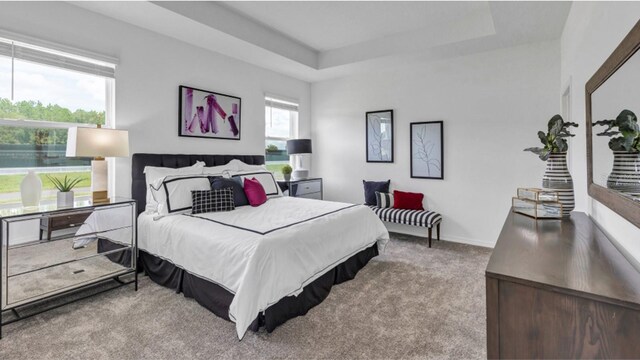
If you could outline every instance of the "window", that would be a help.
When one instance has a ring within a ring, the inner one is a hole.
[[[281,170],[283,166],[289,164],[290,160],[286,150],[286,140],[297,138],[298,128],[298,104],[292,102],[269,97],[265,97],[266,141],[266,162],[267,168],[275,174],[279,178],[283,177]]]
[[[79,177],[83,179],[74,190],[78,196],[90,195],[90,159],[70,158],[65,157],[68,128],[75,126],[109,125],[112,112],[114,81],[114,65],[19,42],[0,38],[0,204],[20,202],[20,183],[28,169],[35,169],[43,183],[43,200],[55,199],[55,188],[46,175]]]

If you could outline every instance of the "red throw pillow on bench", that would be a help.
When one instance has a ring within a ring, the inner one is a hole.
[[[425,210],[422,204],[424,196],[422,193],[417,193],[405,192],[394,190],[394,208],[398,209],[421,210]]]

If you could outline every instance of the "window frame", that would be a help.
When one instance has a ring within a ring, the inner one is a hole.
[[[86,51],[76,49],[50,42],[40,40],[0,30],[0,41],[4,44],[11,43],[12,50],[10,58],[11,64],[11,92],[10,101],[14,103],[13,89],[15,80],[14,65],[14,60],[26,61],[41,66],[55,68],[92,76],[99,76],[105,79],[105,115],[103,128],[115,128],[115,69],[117,65],[117,59]],[[0,118],[0,126],[23,128],[31,128],[61,130],[76,127],[96,127],[96,124],[84,123],[76,123],[29,119],[14,119]],[[40,62],[36,60],[19,58],[13,48],[20,47],[29,51],[31,56],[37,56],[41,52],[44,60]],[[111,160],[108,164],[109,168],[109,192],[113,194],[115,189],[115,163]],[[46,171],[47,167],[34,167],[30,166],[19,169],[33,169]],[[65,58],[76,67],[65,66],[64,62]],[[61,63],[51,62],[61,58]],[[86,66],[87,71],[82,71],[82,66]],[[0,55],[6,57],[6,52]],[[51,56],[48,62],[46,57]],[[96,73],[103,70],[102,74]]]
[[[286,141],[299,138],[299,103],[297,100],[284,98],[279,96],[271,95],[266,94],[264,99],[265,101],[265,110],[270,107],[272,109],[276,108],[279,109],[297,113],[295,117],[290,115],[289,120],[289,137],[268,136],[266,132],[268,118],[265,117],[265,165],[269,164],[266,154],[266,145],[269,140],[274,141]],[[289,155],[289,165],[292,165],[292,159]],[[276,106],[272,105],[276,104]]]

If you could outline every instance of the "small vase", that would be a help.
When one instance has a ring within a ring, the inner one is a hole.
[[[559,201],[562,205],[562,213],[563,217],[568,217],[570,213],[575,207],[575,202],[572,178],[567,167],[566,156],[566,152],[560,153],[551,153],[547,161],[547,167],[543,177],[542,186],[545,190],[548,190],[558,192],[559,196]]]
[[[40,202],[42,189],[42,182],[33,170],[29,170],[27,175],[23,179],[20,186],[21,194],[21,198],[23,206],[27,207],[38,206]]]
[[[60,207],[73,207],[74,203],[74,193],[73,191],[69,191],[67,192],[58,192],[57,195],[57,206]]]
[[[633,198],[635,200],[640,199],[640,152],[636,152],[614,151],[614,158],[612,171],[609,176],[607,182],[607,188],[618,191]]]
[[[290,181],[291,177],[291,174],[283,174],[285,182],[286,181]]]

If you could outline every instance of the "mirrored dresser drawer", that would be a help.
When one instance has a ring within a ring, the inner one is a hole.
[[[2,282],[0,289],[0,311],[8,311],[20,307],[97,283],[114,280],[122,284],[137,283],[136,262],[137,252],[136,229],[136,204],[134,200],[113,198],[109,203],[93,204],[89,202],[77,202],[73,208],[57,208],[53,205],[30,209],[26,208],[4,209],[0,210],[0,219],[2,244],[0,262],[0,271]],[[134,281],[122,282],[119,277],[133,273]]]

